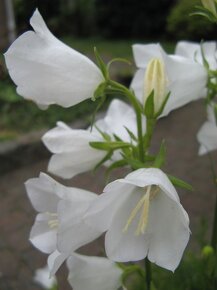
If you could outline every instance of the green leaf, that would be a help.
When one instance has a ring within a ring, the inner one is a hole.
[[[90,146],[93,148],[101,150],[105,150],[106,151],[119,149],[127,147],[131,147],[131,144],[122,142],[101,142],[95,141],[97,142],[89,142]]]
[[[152,91],[148,97],[145,103],[144,112],[145,116],[148,118],[153,118],[154,116],[154,90],[152,90]]]
[[[202,44],[204,43],[202,41],[200,46],[201,54],[203,62],[204,67],[208,70],[209,70],[209,64],[205,57],[205,56]]]
[[[155,116],[155,118],[156,118],[161,115],[165,107],[170,96],[171,92],[168,92],[168,93],[165,98],[159,110]]]
[[[138,160],[131,158],[129,158],[123,154],[122,155],[124,159],[125,160],[126,160],[129,165],[134,169],[144,168],[146,167],[144,163],[143,163]]]
[[[106,81],[107,79],[108,81],[109,76],[106,64],[104,62],[98,52],[96,47],[94,47],[94,52],[96,59],[96,60],[101,71]]]
[[[104,94],[99,100],[99,104],[98,102],[97,106],[92,115],[91,121],[91,125],[90,125],[91,127],[91,131],[92,129],[92,127],[95,121],[96,115],[100,108],[101,108],[105,101],[106,97]]]
[[[105,96],[105,92],[107,85],[107,83],[105,82],[100,83],[99,85],[94,92],[94,94],[92,98],[92,101],[94,101],[99,98]]]
[[[110,135],[104,132],[99,128],[95,125],[94,126],[96,129],[101,135],[105,140],[105,141],[109,141],[107,142],[111,141],[111,139]]]
[[[125,125],[124,127],[128,133],[130,137],[133,141],[137,141],[137,137],[135,136],[131,130],[129,130]]]
[[[120,142],[124,142],[118,135],[114,134],[113,135],[113,136],[115,140]]]
[[[154,162],[154,167],[161,168],[164,163],[165,163],[166,151],[165,140],[163,140],[160,147],[159,153],[158,153]]]
[[[178,186],[178,187],[186,189],[192,191],[194,190],[192,186],[189,184],[178,178],[171,175],[167,174],[168,177],[174,186]]]

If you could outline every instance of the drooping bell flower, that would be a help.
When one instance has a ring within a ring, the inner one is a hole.
[[[106,232],[105,239],[105,248],[108,258],[114,261],[121,262],[125,262],[141,260],[146,257],[152,262],[160,266],[169,270],[174,271],[180,262],[184,250],[188,242],[190,233],[188,216],[181,204],[179,198],[175,189],[166,175],[160,169],[154,168],[139,169],[129,174],[123,179],[119,179],[111,183],[106,186],[103,193],[92,203],[85,216],[85,221],[99,230]]]
[[[40,107],[45,108],[52,104],[57,104],[64,107],[70,107],[86,99],[93,97],[95,91],[98,86],[103,80],[103,75],[99,69],[90,59],[66,45],[55,37],[49,30],[38,10],[36,9],[30,21],[31,25],[35,31],[27,31],[16,39],[5,54],[5,59],[7,68],[12,79],[17,86],[17,93],[25,98],[36,102]]]
[[[106,156],[107,151],[99,150],[91,147],[89,143],[92,142],[101,142],[105,141],[99,131],[99,130],[107,134],[114,140],[114,134],[126,142],[132,142],[127,129],[131,131],[135,135],[137,135],[136,118],[135,112],[133,110],[130,106],[122,101],[116,99],[112,101],[104,118],[97,121],[92,128],[88,128],[87,130],[73,129],[61,122],[58,122],[55,128],[50,130],[43,136],[42,141],[53,154],[49,162],[48,171],[64,178],[71,178],[77,174],[91,170]],[[115,151],[111,158],[116,161],[121,158],[121,155]],[[146,125],[145,120],[143,117],[143,130],[145,133]]]

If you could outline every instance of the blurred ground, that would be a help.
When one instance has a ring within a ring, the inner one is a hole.
[[[0,176],[0,283],[0,290],[37,290],[42,289],[32,281],[33,272],[38,268],[44,266],[47,257],[34,249],[28,241],[29,232],[35,216],[35,213],[27,199],[23,183],[29,178],[38,176],[40,171],[46,171],[48,159],[48,152],[39,145],[32,149],[25,147],[23,151],[19,151],[14,155],[6,156],[2,164],[6,166],[8,157],[8,162],[14,162],[16,169],[10,168],[10,172],[5,173]],[[195,248],[195,238],[202,218],[206,218],[209,225],[212,220],[213,211],[215,200],[215,190],[212,179],[208,156],[199,157],[197,154],[198,148],[198,144],[195,137],[198,130],[206,118],[203,104],[200,100],[173,112],[168,117],[161,120],[158,125],[153,142],[153,151],[157,150],[161,139],[165,137],[167,146],[168,158],[166,166],[166,171],[171,174],[183,179],[193,185],[194,189],[194,193],[179,190],[181,200],[190,217],[192,236],[189,248]],[[101,169],[97,174],[96,178],[89,174],[83,174],[78,176],[71,181],[64,182],[65,184],[77,186],[97,192],[101,191],[103,187],[103,172]],[[60,280],[59,289],[64,290],[70,289],[64,281],[66,276],[65,270],[59,274]],[[102,251],[101,243],[99,241],[94,245],[89,246],[96,254]],[[215,150],[212,155],[217,163],[217,155]],[[26,161],[31,154],[35,156],[29,162]],[[117,173],[119,178],[123,172],[119,171]],[[15,162],[18,158],[20,162]]]

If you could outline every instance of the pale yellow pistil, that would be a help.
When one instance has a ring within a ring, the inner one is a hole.
[[[154,190],[153,190],[152,186],[148,186],[147,190],[145,194],[139,201],[131,212],[131,213],[123,230],[123,232],[127,232],[128,229],[133,220],[136,216],[137,214],[140,210],[141,208],[141,213],[139,221],[135,234],[136,235],[144,234],[147,227],[148,221],[149,212],[150,200],[154,198],[158,191],[158,188]]]
[[[50,229],[57,229],[59,224],[59,222],[57,218],[57,214],[55,213],[53,213],[47,212],[47,216],[48,214],[51,218],[48,222],[48,227],[49,225]]]

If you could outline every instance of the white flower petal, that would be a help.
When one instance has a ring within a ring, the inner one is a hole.
[[[25,184],[27,194],[34,208],[39,212],[56,212],[57,210],[57,205],[63,193],[63,186],[50,177],[46,174],[41,172],[39,178],[33,178],[26,181]]]
[[[167,75],[168,75],[168,86],[167,90],[171,92],[170,96],[167,103],[161,116],[165,116],[171,112],[171,111],[184,105],[191,101],[196,100],[205,96],[206,94],[206,89],[207,74],[205,69],[201,65],[190,59],[175,55],[167,55],[164,51],[160,46],[156,44],[150,45],[137,45],[133,46],[135,58],[136,63],[139,68],[134,77],[131,84],[131,87],[134,91],[138,99],[142,102],[143,98],[144,89],[144,82],[145,70],[149,61],[153,58],[159,58],[164,62]],[[191,86],[193,82],[195,85]]]
[[[152,200],[150,204],[150,208],[148,230],[148,234],[150,241],[148,254],[148,258],[151,262],[155,263],[160,266],[169,270],[174,271],[177,267],[180,262],[184,250],[189,240],[190,233],[189,229],[186,225],[186,216],[187,214],[183,208],[180,203],[175,202],[162,192],[161,192]],[[144,236],[146,236],[146,232]]]
[[[38,214],[35,221],[30,233],[30,238],[29,238],[32,244],[41,251],[45,253],[51,253],[56,249],[57,239],[56,240],[57,232],[57,228],[53,228],[49,227],[48,222],[50,221],[50,217],[49,214]]]
[[[124,187],[122,184],[113,182],[116,185],[113,191],[107,191],[107,186],[105,189],[104,193],[99,196],[95,201],[93,201],[88,209],[86,214],[84,218],[85,222],[88,224],[102,232],[106,231],[110,226],[112,222],[113,218],[123,201],[128,198],[132,190],[132,186],[125,186],[124,191],[123,188]]]
[[[74,193],[68,196],[68,198],[61,201],[58,206],[58,216],[59,220],[58,237],[58,241],[57,243],[59,251],[63,253],[71,253],[75,250],[99,237],[103,233],[84,223],[83,217],[91,202],[97,199],[97,195],[87,191],[81,190],[74,188]]]
[[[135,44],[132,46],[133,50],[133,54],[137,68],[146,68],[149,61],[153,58],[161,58],[162,56],[162,51],[163,51],[160,45],[158,43],[156,44],[146,44],[148,45]]]
[[[80,148],[78,147],[76,152],[58,154],[54,154],[51,158],[48,165],[48,171],[59,176],[63,178],[71,178],[80,173],[82,173],[93,169],[96,165],[105,155],[105,151],[93,149],[88,144],[86,150],[79,150]]]
[[[217,43],[214,41],[209,41],[201,43],[202,44],[191,42],[185,41],[181,41],[179,42],[178,42],[175,50],[175,54],[183,56],[191,59],[198,63],[203,64],[203,60],[201,52],[201,47],[203,50],[203,52],[206,59],[209,64],[210,68],[210,69],[215,70],[217,69],[217,63],[216,59],[217,55]]]
[[[63,254],[59,252],[56,250],[48,256],[48,261],[47,259],[48,266],[50,273],[51,277],[52,275],[53,277],[63,263],[67,258],[68,256],[67,254]]]
[[[217,126],[214,124],[210,122],[205,122],[201,128],[200,129],[197,135],[197,138],[200,144],[199,155],[202,155],[207,153],[210,151],[216,150],[217,148]]]
[[[88,147],[90,147],[88,142],[95,141],[99,141],[102,139],[96,134],[94,134],[88,130],[72,129],[61,122],[61,123],[58,122],[56,127],[46,132],[42,138],[42,140],[46,147],[53,153],[66,153],[76,151],[78,151],[78,147],[83,149],[84,151]]]
[[[55,277],[50,277],[49,270],[47,266],[46,266],[43,268],[37,269],[34,276],[33,280],[41,286],[46,289],[50,289],[55,285],[57,284],[57,281]]]
[[[93,62],[83,55],[67,46],[52,35],[37,9],[33,15],[30,21],[34,31],[29,31],[20,36],[11,46],[8,50],[5,55],[6,64],[11,77],[17,86],[17,92],[25,98],[30,99],[41,105],[46,106],[52,104],[58,104],[64,107],[68,107],[76,104],[88,98],[91,98],[98,85],[103,81],[103,77],[99,69]]]
[[[130,173],[123,179],[117,180],[120,182],[133,185],[144,188],[150,185],[157,185],[172,199],[177,202],[179,202],[179,198],[175,188],[169,180],[166,174],[161,170],[157,168],[150,168],[144,169],[146,168],[142,168],[137,170]],[[106,189],[109,190],[109,187],[113,185],[110,183],[111,184],[107,185]]]
[[[96,126],[100,129],[107,133],[111,135],[114,134],[121,138],[123,141],[130,142],[131,140],[129,135],[126,129],[127,128],[135,135],[137,135],[136,115],[134,111],[131,106],[130,106],[124,102],[117,99],[116,99],[112,101],[104,118],[96,122]],[[143,120],[143,131],[145,132],[146,127],[145,120],[144,118]]]
[[[115,263],[105,258],[97,257],[91,257],[75,254],[73,254],[67,261],[67,265],[69,269],[69,275],[68,280],[70,284],[74,290],[82,290],[86,289],[91,290],[117,290],[121,285],[121,280],[122,270],[118,268]]]
[[[106,253],[109,259],[119,262],[137,261],[145,258],[147,255],[149,244],[149,237],[145,235],[141,235],[137,236],[135,233],[139,220],[139,215],[137,215],[130,226],[126,232],[124,232],[124,228],[132,210],[141,198],[142,194],[141,190],[137,190],[137,192],[133,191],[128,198],[128,199],[123,202],[113,217],[110,227],[107,232],[105,238],[105,247]],[[124,192],[121,193],[124,195]]]

